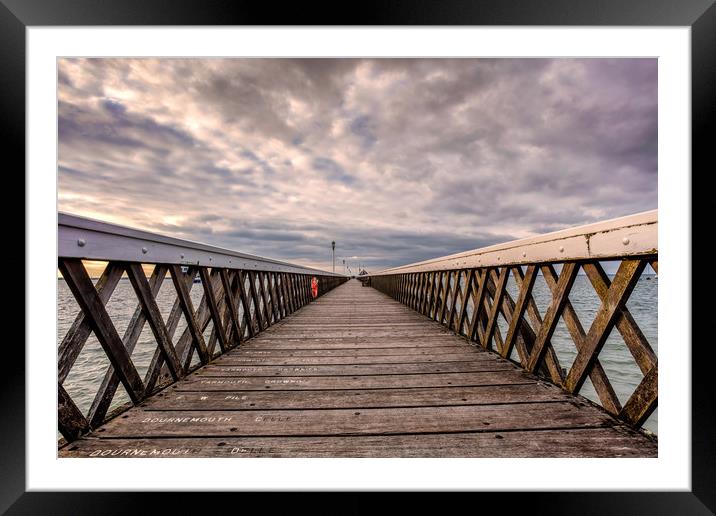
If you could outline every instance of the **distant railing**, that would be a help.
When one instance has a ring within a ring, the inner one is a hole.
[[[384,270],[370,275],[371,286],[435,320],[471,341],[514,361],[527,371],[542,376],[570,393],[579,393],[588,377],[604,409],[636,428],[641,426],[657,407],[658,362],[656,354],[625,305],[647,265],[658,274],[658,218],[655,210],[644,213]],[[625,402],[621,404],[599,359],[600,352],[615,326],[644,377]],[[590,328],[585,331],[569,297],[580,268],[586,275],[600,303]],[[568,370],[563,368],[550,341],[561,317],[575,347],[576,357]],[[541,274],[551,293],[551,303],[541,315],[532,295],[535,281]],[[611,279],[601,265],[606,261],[619,261],[616,273]],[[518,295],[514,300],[506,288],[510,275],[516,284]],[[504,337],[497,323],[501,315],[508,328]]]
[[[127,409],[250,338],[347,280],[345,276],[196,243],[61,213],[58,220],[58,268],[81,309],[58,347],[58,422],[60,434],[69,442]],[[87,414],[80,410],[63,385],[91,333],[96,337],[110,363]],[[128,278],[138,301],[124,335],[120,336],[106,306],[124,273]],[[132,355],[146,322],[150,326],[157,345],[145,377],[141,378],[132,360]],[[171,279],[176,298],[165,322],[155,299],[167,275]],[[96,260],[108,262],[101,276],[94,285],[82,260]],[[132,402],[110,411],[110,407],[121,383]],[[198,276],[203,292],[198,308],[194,306],[189,293]],[[175,334],[181,319],[185,322],[185,330],[175,339]],[[210,322],[213,328],[208,341],[203,336]],[[151,277],[147,278],[143,265],[152,265]],[[198,364],[191,366],[195,353],[199,356]]]

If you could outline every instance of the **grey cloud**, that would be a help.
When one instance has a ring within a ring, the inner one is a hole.
[[[313,160],[313,168],[324,174],[327,179],[332,180],[339,181],[346,184],[351,184],[355,181],[354,177],[346,172],[343,168],[330,158],[318,157]]]
[[[167,233],[255,254],[330,267],[330,241],[336,239],[341,256],[357,256],[372,269],[410,262],[497,243],[527,233],[535,234],[657,207],[657,61],[650,59],[62,59],[58,66],[59,209],[108,217]]]

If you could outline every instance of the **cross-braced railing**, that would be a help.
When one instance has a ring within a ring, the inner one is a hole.
[[[346,281],[344,276],[109,224],[60,213],[58,226],[59,248],[58,268],[79,307],[79,312],[58,347],[58,428],[65,440],[71,441],[134,405],[288,316],[314,299],[313,278],[317,280],[316,298]],[[104,371],[95,372],[103,378],[88,411],[81,410],[63,386],[92,333],[97,340],[110,364]],[[122,337],[106,306],[124,276],[129,280],[136,300],[136,306]],[[156,346],[143,379],[133,361],[133,353],[146,324],[150,327]],[[156,298],[165,282],[169,282],[175,298],[167,317],[163,317]],[[83,260],[100,260],[107,263],[95,285]],[[121,384],[131,401],[113,409],[112,403]],[[197,282],[202,292],[198,306],[192,301],[191,290]],[[211,324],[211,332],[207,340],[205,333]],[[183,331],[176,332],[183,320]],[[144,268],[152,269],[149,278]]]
[[[578,393],[589,378],[603,408],[635,427],[640,427],[657,407],[657,355],[625,304],[647,267],[658,273],[657,212],[652,211],[628,217],[444,257],[382,271],[370,275],[370,285],[435,320],[480,346],[513,360],[529,372],[542,376],[571,393]],[[643,377],[623,405],[620,401],[600,360],[599,355],[613,328],[617,329]],[[597,298],[597,309],[590,327],[585,330],[570,299],[570,294],[580,271],[586,276]],[[568,368],[563,366],[551,341],[561,318],[574,346],[574,360]],[[533,290],[540,275],[549,289],[550,299],[547,308],[540,312],[533,296]],[[619,263],[612,278],[605,271],[604,262]],[[513,297],[505,286],[511,277],[516,286],[517,296]],[[502,317],[504,321],[502,332],[498,320]]]

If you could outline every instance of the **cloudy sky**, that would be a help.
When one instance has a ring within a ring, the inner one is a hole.
[[[646,210],[657,208],[657,61],[653,59],[158,59],[63,59],[58,62],[59,210],[330,270],[330,241],[336,240],[337,272],[343,260],[375,270]]]

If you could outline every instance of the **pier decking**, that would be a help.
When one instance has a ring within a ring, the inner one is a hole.
[[[59,449],[59,457],[453,457],[656,457],[657,441],[633,429],[595,405],[523,370],[516,364],[482,348],[379,291],[352,280],[341,285],[108,422]]]

